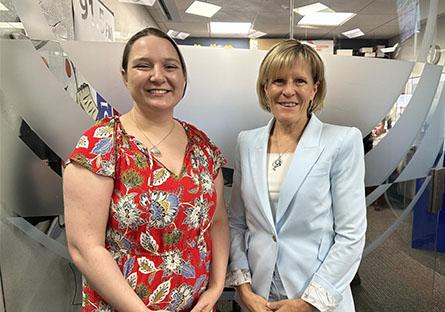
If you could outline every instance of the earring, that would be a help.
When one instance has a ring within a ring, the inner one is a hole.
[[[267,102],[266,100],[265,107],[268,112],[271,112],[270,104],[270,100],[267,94],[265,95]]]
[[[312,114],[313,110],[313,100],[311,99],[308,106],[307,110],[307,114],[308,118],[310,118]]]

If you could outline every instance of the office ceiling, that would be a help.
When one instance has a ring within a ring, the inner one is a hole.
[[[156,24],[165,31],[172,29],[178,31],[189,33],[191,37],[212,38],[209,28],[209,21],[230,22],[251,22],[255,30],[267,33],[264,38],[284,38],[289,37],[289,11],[290,0],[200,0],[223,7],[212,18],[208,18],[190,14],[184,12],[194,0],[156,0],[152,7],[135,4],[141,0],[126,0],[134,3],[123,3],[123,5],[136,6],[142,10],[146,10],[153,18]],[[294,15],[295,20],[294,37],[298,39],[322,39],[345,38],[341,33],[358,27],[366,34],[360,39],[389,39],[400,35],[401,21],[405,22],[414,15],[414,10],[400,9],[397,4],[411,3],[417,0],[294,0],[294,8],[314,3],[318,1],[324,4],[336,12],[351,12],[357,15],[341,26],[333,27],[302,28],[296,25],[301,18],[299,14]],[[59,25],[66,32],[72,28],[71,21],[65,14],[70,11],[70,2],[63,0],[54,1],[46,0],[39,3],[49,12],[55,11],[58,19],[65,18],[66,25]],[[0,22],[16,22],[20,21],[17,15],[13,11],[0,11]],[[435,0],[419,0],[420,6],[420,19],[425,21],[429,8],[429,2]],[[0,37],[4,38],[17,31],[12,29],[0,28]],[[438,16],[445,16],[445,0],[439,0]],[[14,7],[14,0],[0,0],[5,5],[10,8]],[[233,34],[226,37],[237,37]],[[50,18],[54,14],[46,14]],[[66,38],[71,38],[69,33]],[[121,24],[126,22],[120,20]]]
[[[223,7],[211,19],[186,13],[184,12],[194,0],[157,0],[153,7],[146,7],[149,12],[161,29],[166,31],[170,29],[190,33],[192,37],[213,37],[210,33],[208,24],[210,20],[220,22],[251,22],[255,30],[267,33],[266,38],[289,37],[289,0],[200,0]],[[343,37],[342,32],[356,28],[360,28],[366,35],[359,38],[378,39],[390,39],[400,34],[399,16],[409,16],[413,14],[413,10],[404,10],[398,9],[398,3],[408,2],[405,0],[318,0],[336,12],[351,12],[357,15],[341,26],[332,27],[303,28],[296,26],[294,30],[294,37],[301,39],[332,39],[336,37]],[[421,16],[427,16],[429,0],[420,0],[420,10]],[[294,8],[317,2],[317,0],[294,0]],[[439,12],[445,12],[445,0],[439,0]],[[295,13],[295,24],[299,21],[301,16]]]

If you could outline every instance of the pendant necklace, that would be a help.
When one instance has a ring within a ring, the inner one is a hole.
[[[148,137],[141,129],[138,125],[134,117],[134,111],[131,112],[131,117],[136,127],[148,141],[152,146],[147,150],[154,155],[156,157],[162,157],[162,153],[161,152],[157,146],[159,145],[167,139],[173,131],[175,127],[176,124],[173,120],[173,125],[169,131],[158,143],[154,144],[153,143]]]
[[[279,154],[278,158],[273,161],[272,163],[272,167],[273,171],[277,171],[275,170],[280,167],[281,165],[282,167],[282,159],[281,159],[284,153],[277,153]],[[277,144],[279,149],[280,149],[279,146],[278,140],[277,139]]]
[[[272,163],[272,170],[275,171],[277,170],[277,168],[281,167],[283,164],[282,156],[286,153],[286,149],[285,152],[280,152],[279,151],[278,156]],[[278,150],[281,150],[279,143],[278,136],[277,134],[277,139],[276,139]],[[303,130],[298,136],[296,141],[298,145],[298,143],[300,138],[304,130],[303,128]]]
[[[282,165],[282,158],[281,160],[282,155],[280,152],[279,155],[277,159],[272,162],[272,168],[275,172],[276,170],[276,169]]]

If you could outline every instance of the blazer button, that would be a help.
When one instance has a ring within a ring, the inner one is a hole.
[[[277,239],[275,235],[272,235],[272,238],[274,242],[277,242]]]

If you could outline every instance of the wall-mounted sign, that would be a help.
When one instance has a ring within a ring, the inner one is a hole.
[[[107,103],[100,94],[96,92],[97,98],[97,103],[98,113],[96,117],[96,120],[100,120],[104,118],[111,117],[115,114],[114,113],[112,106]]]
[[[334,53],[334,44],[333,40],[310,40],[306,41],[300,41],[307,44],[313,47],[317,52],[321,54],[323,53],[333,55]]]
[[[77,94],[77,101],[78,103],[86,113],[94,119],[96,119],[98,115],[98,108],[96,103],[94,100],[93,93],[90,87],[87,83],[83,83],[78,89]]]
[[[114,13],[106,7],[100,0],[72,0],[74,16],[74,25],[75,39],[83,41],[114,41]]]
[[[91,117],[96,120],[100,120],[107,117],[113,117],[116,113],[111,105],[109,105],[103,97],[86,82],[82,82],[80,86],[78,87],[76,97],[77,102],[86,113]]]

